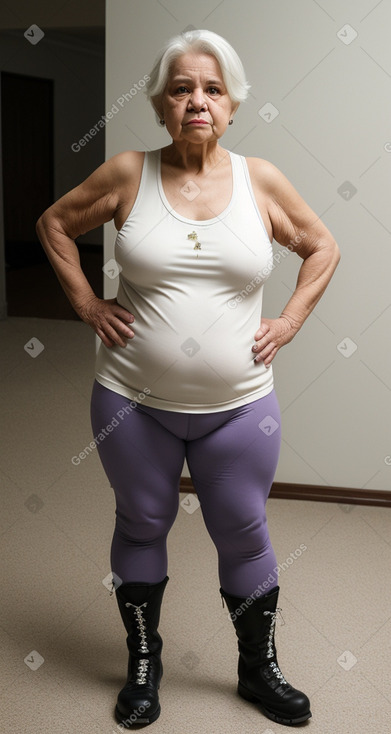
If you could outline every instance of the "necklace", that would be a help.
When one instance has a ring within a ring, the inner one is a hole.
[[[194,231],[187,235],[187,238],[194,241],[195,242],[193,250],[201,250],[201,244],[198,240],[198,236],[197,233],[193,230]],[[197,253],[197,259],[198,257],[198,251]]]

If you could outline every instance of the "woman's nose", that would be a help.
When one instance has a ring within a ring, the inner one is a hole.
[[[197,109],[201,110],[201,109],[206,107],[206,103],[204,94],[202,90],[200,89],[194,89],[190,97],[189,104],[193,109]]]

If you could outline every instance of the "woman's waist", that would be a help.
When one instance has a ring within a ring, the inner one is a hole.
[[[231,336],[221,339],[211,339],[200,333],[189,331],[170,334],[170,338],[160,339],[155,333],[152,339],[138,338],[137,331],[125,348],[117,347],[107,348],[102,344],[98,353],[96,367],[97,374],[119,385],[129,386],[136,390],[148,388],[151,395],[159,399],[190,403],[205,403],[205,395],[213,396],[213,402],[224,402],[255,391],[267,384],[272,384],[272,372],[264,367],[263,363],[254,363],[250,339],[241,338],[240,343]]]

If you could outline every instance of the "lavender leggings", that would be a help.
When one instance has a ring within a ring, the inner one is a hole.
[[[124,582],[159,583],[167,574],[167,535],[178,513],[180,476],[186,459],[207,529],[218,551],[220,584],[228,594],[247,597],[266,581],[277,565],[276,557],[270,542],[265,511],[265,505],[275,473],[280,449],[280,410],[274,390],[266,396],[244,406],[217,413],[187,414],[146,407],[108,389],[95,381],[92,392],[91,419],[101,461],[116,497],[116,522],[111,551],[111,569]]]

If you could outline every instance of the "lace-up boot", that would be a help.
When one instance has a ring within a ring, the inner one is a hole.
[[[168,581],[167,576],[163,581],[157,584],[137,583],[125,583],[116,588],[116,596],[121,616],[127,633],[127,645],[129,652],[128,674],[126,684],[119,694],[115,711],[116,719],[126,728],[136,725],[146,725],[155,721],[160,716],[160,707],[158,691],[163,671],[161,659],[162,639],[158,631],[161,605],[165,588]]]
[[[311,718],[310,703],[305,694],[291,686],[285,679],[278,665],[274,637],[276,618],[280,610],[277,606],[279,587],[277,586],[265,595],[255,599],[234,597],[220,589],[221,596],[226,601],[238,638],[239,659],[238,668],[238,693],[248,701],[257,702],[265,716],[279,724],[293,725]]]

